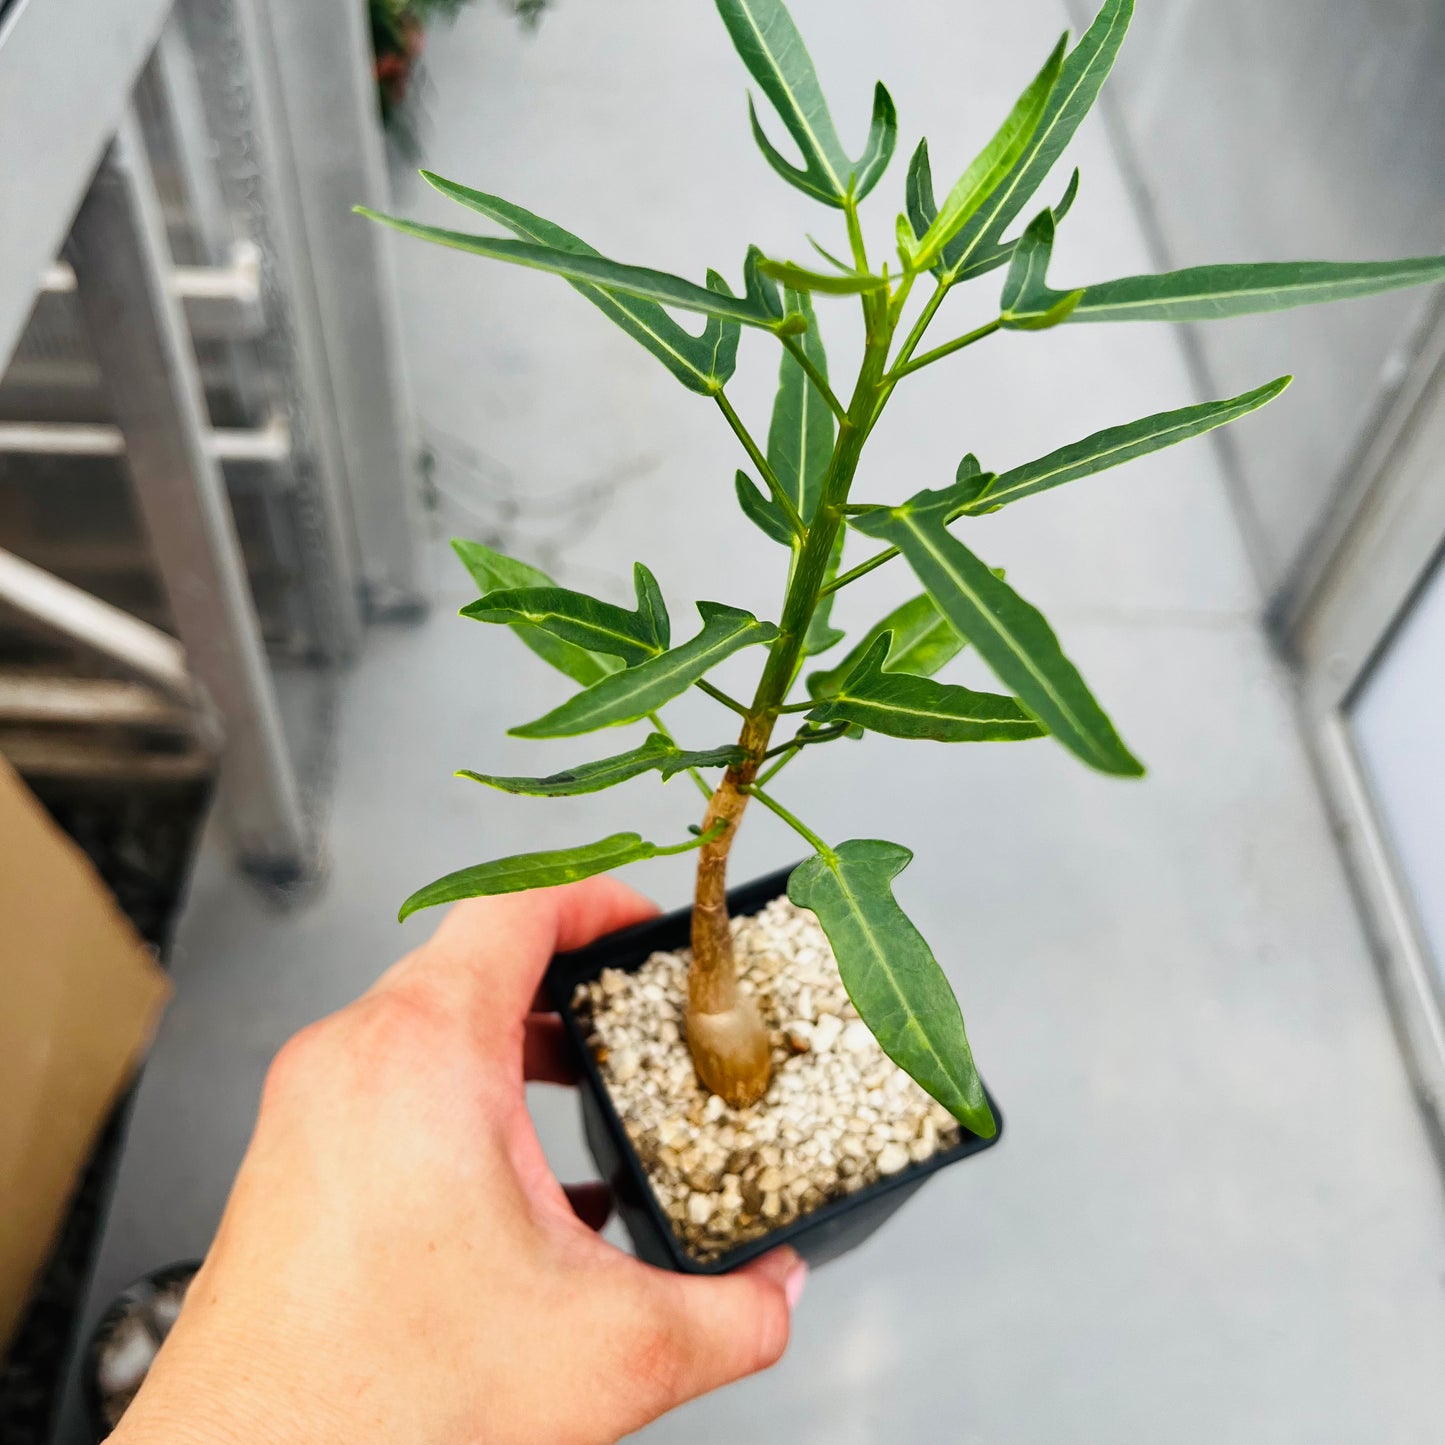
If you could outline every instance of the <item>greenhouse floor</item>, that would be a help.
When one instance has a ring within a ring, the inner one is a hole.
[[[974,1441],[997,1445],[1428,1444],[1445,1434],[1445,1225],[1440,1184],[1293,715],[1289,683],[1256,624],[1260,606],[1215,450],[1202,441],[970,524],[969,542],[1042,608],[1151,775],[1141,784],[1098,777],[1051,743],[958,749],[873,740],[806,758],[783,777],[782,797],[827,838],[887,837],[917,851],[898,891],[956,983],[979,1061],[1010,1122],[1002,1147],[941,1176],[863,1248],[810,1281],[787,1359],[771,1373],[688,1408],[644,1433],[651,1445],[884,1445]],[[278,911],[209,852],[194,883],[176,952],[177,993],[142,1085],[90,1308],[142,1270],[203,1251],[244,1145],[267,1060],[294,1028],[353,997],[433,922],[393,923],[395,905],[413,886],[471,860],[635,828],[660,841],[679,837],[698,809],[685,780],[566,802],[528,802],[472,788],[451,770],[547,771],[588,756],[587,745],[519,742],[503,732],[559,701],[566,686],[505,634],[454,617],[466,581],[435,540],[436,608],[421,626],[377,630],[345,691],[325,884],[308,904]],[[624,599],[635,558],[654,566],[684,636],[693,598],[718,599],[772,615],[781,589],[781,553],[736,514],[731,477],[740,457],[722,420],[558,281],[407,242],[396,250],[413,385],[433,458],[436,538],[463,532],[516,550],[570,583]],[[779,184],[751,149],[738,66],[709,5],[636,0],[612,5],[561,4],[527,35],[497,6],[479,7],[431,39],[420,123],[425,164],[555,217],[610,254],[700,277],[709,264],[736,278],[747,241],[806,261],[805,230],[836,243],[834,220]],[[999,339],[918,376],[880,425],[856,494],[887,499],[949,480],[962,452],[1008,467],[1103,426],[1196,399],[1177,338],[1166,329],[1083,327]],[[1064,21],[1056,4],[974,7],[920,0],[921,33],[874,5],[797,3],[847,143],[860,143],[873,79],[886,77],[904,117],[903,152],[926,130],[940,180],[953,175],[1010,104]],[[1056,274],[1087,279],[1151,269],[1128,192],[1097,116],[1075,143],[1084,187],[1059,241]],[[573,1100],[538,1090],[538,1127],[564,1178],[587,1173]],[[747,336],[733,393],[742,413],[763,429],[777,361],[765,337]],[[750,820],[736,851],[739,880],[799,857],[799,840],[764,815]],[[837,620],[864,627],[911,590],[900,562],[842,594]],[[730,717],[701,697],[675,707],[678,729],[697,747],[725,741]],[[673,857],[627,875],[670,906],[685,899],[688,861]],[[992,277],[946,310],[939,341],[990,316]],[[410,180],[397,209],[464,227],[469,218]],[[901,158],[869,211],[875,245],[888,240],[903,180]],[[857,339],[846,303],[823,316],[839,372]],[[958,68],[958,47],[998,59]],[[82,1440],[73,1402],[62,1439]],[[740,689],[755,657],[731,662]]]

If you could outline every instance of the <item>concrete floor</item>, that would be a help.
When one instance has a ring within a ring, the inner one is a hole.
[[[870,1244],[812,1280],[783,1365],[653,1427],[647,1441],[891,1445],[895,1442],[1424,1445],[1445,1438],[1445,1221],[1439,1184],[1277,668],[1254,622],[1259,607],[1213,452],[1199,443],[971,524],[970,541],[1042,607],[1151,774],[1138,786],[1097,777],[1052,745],[951,749],[874,740],[798,764],[783,796],[828,837],[885,836],[917,849],[900,891],[959,988],[979,1060],[1011,1121],[1004,1147],[939,1178]],[[485,794],[449,777],[459,765],[522,773],[588,756],[588,745],[511,741],[502,730],[558,701],[567,687],[505,634],[454,618],[466,585],[439,552],[436,614],[418,629],[377,631],[346,692],[327,888],[305,908],[276,912],[208,855],[193,886],[177,954],[177,995],[146,1074],[95,1285],[96,1303],[143,1269],[204,1250],[245,1140],[266,1061],[292,1029],[351,998],[431,923],[393,924],[395,903],[414,885],[469,860],[631,828],[670,839],[697,811],[685,781],[552,804]],[[734,513],[735,446],[716,415],[556,280],[418,246],[399,250],[413,383],[438,454],[439,528],[502,539],[573,583],[622,598],[633,558],[654,566],[680,620],[697,596],[776,612],[779,554]],[[804,229],[833,240],[834,222],[777,182],[751,150],[740,72],[709,5],[633,0],[561,4],[532,38],[484,6],[430,45],[426,164],[550,214],[614,255],[699,276],[712,263],[735,277],[747,240],[805,259]],[[892,498],[948,479],[964,449],[1003,468],[1105,425],[1194,399],[1175,337],[1165,329],[1081,328],[1006,338],[915,379],[880,429],[857,494]],[[989,7],[798,0],[796,6],[849,144],[860,142],[871,81],[885,77],[902,109],[903,156],[925,130],[944,184],[1003,113],[1064,22],[1057,0]],[[1060,238],[1059,283],[1149,269],[1126,190],[1096,119],[1075,143],[1084,191]],[[538,1092],[538,1125],[565,1178],[587,1172],[572,1100]],[[777,361],[765,339],[746,337],[735,398],[763,428]],[[759,816],[739,841],[739,879],[799,856],[795,837]],[[843,595],[838,618],[863,626],[909,591],[897,565]],[[725,740],[729,719],[701,697],[675,707],[680,731],[698,747]],[[628,874],[670,906],[686,896],[687,860],[670,858]],[[941,339],[989,315],[990,282],[950,306]],[[886,240],[901,189],[901,161],[870,210],[874,236]],[[458,225],[466,218],[414,186],[399,207]],[[856,339],[840,305],[823,322],[841,357]]]

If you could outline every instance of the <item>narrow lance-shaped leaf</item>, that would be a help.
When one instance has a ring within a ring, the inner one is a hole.
[[[888,634],[882,635],[842,682],[836,694],[808,713],[807,720],[819,726],[842,721],[893,737],[948,742],[1011,741],[1041,737],[1047,730],[1013,698],[935,681],[883,668],[892,640]]]
[[[1082,477],[1088,476],[1206,433],[1261,408],[1284,391],[1292,379],[1287,376],[1235,397],[1176,409],[1105,430],[997,476],[981,494],[963,506],[959,515],[978,515]]]
[[[997,251],[1003,230],[1018,216],[1038,189],[1088,113],[1111,70],[1132,18],[1134,0],[1106,0],[1075,48],[1065,57],[1043,116],[1019,158],[946,249],[943,259],[947,274],[959,281],[989,269],[989,255]],[[1068,194],[1055,212],[1055,221],[1061,220],[1072,198]]]
[[[423,909],[468,898],[499,895],[574,882],[631,863],[659,856],[687,851],[702,845],[702,836],[678,845],[662,846],[644,840],[636,832],[621,832],[590,844],[564,849],[511,856],[452,872],[417,890],[400,906],[399,921]]]
[[[803,163],[801,168],[788,161],[766,137],[750,96],[749,118],[755,140],[771,167],[792,185],[825,204],[840,208],[850,192],[860,200],[882,175],[896,140],[896,117],[891,99],[882,85],[876,86],[872,122],[867,147],[858,162],[849,159],[841,144],[802,36],[781,0],[716,0],[717,8],[740,57],[777,112],[797,146]]]
[[[665,653],[601,680],[534,722],[510,730],[518,737],[569,736],[640,720],[692,685],[716,664],[745,646],[771,641],[777,632],[775,624],[761,622],[747,612],[710,602],[696,604],[705,624],[696,637]]]
[[[1118,737],[1110,721],[1062,650],[1046,620],[948,531],[944,520],[959,502],[957,488],[920,493],[901,506],[857,517],[858,529],[897,545],[943,614],[974,647],[997,676],[1060,741],[1085,762],[1101,771],[1123,776],[1140,776],[1144,770]]]
[[[660,771],[664,780],[688,768],[725,767],[742,760],[746,753],[735,745],[700,751],[685,751],[661,734],[653,733],[640,746],[618,755],[588,763],[544,777],[521,777],[490,775],[464,769],[458,775],[507,793],[541,797],[567,797],[601,791],[651,771]]]
[[[846,634],[830,622],[835,593],[829,593],[818,600],[806,632],[803,650],[803,656],[819,655],[842,641]],[[831,583],[837,576],[845,544],[845,529],[841,526],[836,535],[823,578],[823,585]]]
[[[832,412],[793,354],[785,349],[780,362],[778,384],[767,439],[767,461],[804,523],[812,521],[834,443],[835,424]],[[806,358],[826,380],[828,372],[827,359],[809,296],[789,290],[786,294],[787,307],[798,310],[808,321],[808,330],[799,342]]]
[[[780,328],[777,319],[750,299],[736,297],[658,270],[616,262],[606,258],[524,241],[458,232],[391,216],[358,206],[357,212],[408,235],[443,246],[548,272],[639,298],[770,331]]]
[[[649,351],[685,386],[700,394],[714,394],[734,373],[739,332],[738,324],[710,317],[701,335],[695,336],[684,330],[659,304],[586,282],[570,280],[571,286]],[[422,177],[444,195],[510,229],[518,238],[584,256],[598,257],[600,253],[564,228],[504,199],[447,180],[425,170]]]
[[[789,877],[788,896],[795,905],[814,911],[831,944],[849,997],[886,1054],[974,1134],[992,1138],[998,1128],[975,1066],[959,1004],[930,947],[895,900],[891,882],[913,858],[908,848],[880,840],[851,840],[803,862]]]
[[[886,289],[888,283],[884,277],[857,271],[833,273],[818,272],[795,263],[764,258],[759,264],[763,273],[792,290],[801,292],[846,295],[869,293]]]
[[[932,599],[925,593],[902,604],[873,626],[859,643],[834,668],[812,672],[805,681],[809,694],[816,699],[825,700],[836,695],[843,681],[882,637],[889,637],[889,649],[882,665],[884,672],[897,671],[924,677],[934,674],[964,647],[964,641],[938,610]]]
[[[620,657],[630,667],[661,655],[667,648],[669,623],[656,580],[643,564],[637,563],[633,572],[639,607],[633,612],[585,594],[556,586],[498,590],[463,608],[461,614],[475,620],[512,625],[523,624],[549,633],[565,641],[590,650]]]
[[[1034,267],[1029,276],[1030,290],[1015,301],[1004,324],[1025,327],[1058,306],[1067,297],[1078,295],[1067,316],[1069,323],[1144,321],[1200,322],[1358,298],[1445,280],[1445,256],[1362,262],[1307,261],[1209,265],[1174,272],[1127,277],[1082,288],[1076,294],[1050,289]]]
[[[538,569],[478,543],[464,539],[453,539],[452,546],[483,595],[505,589],[555,586],[551,578]],[[599,655],[525,623],[512,623],[512,632],[538,656],[582,686],[589,686],[618,669],[622,665],[611,656]]]
[[[1060,74],[1067,37],[1063,38],[1015,105],[1008,118],[952,188],[919,241],[912,264],[918,270],[929,268],[940,258],[946,246],[990,196],[1024,152],[1044,116],[1051,93]]]

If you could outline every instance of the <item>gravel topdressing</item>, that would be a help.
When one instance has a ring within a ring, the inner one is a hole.
[[[705,1262],[821,1206],[953,1146],[961,1137],[957,1122],[883,1053],[847,998],[829,943],[814,916],[780,896],[755,915],[731,921],[742,991],[753,994],[772,1036],[774,1076],[765,1098],[747,1109],[732,1109],[698,1084],[681,1031],[690,950],[653,953],[635,974],[605,969],[597,981],[579,986],[574,999],[605,1081],[664,1211],[691,1255]]]

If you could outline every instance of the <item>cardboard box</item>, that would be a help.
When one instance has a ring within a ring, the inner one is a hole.
[[[60,830],[8,764],[0,758],[0,1350],[10,1338],[101,1125],[142,1058],[170,989],[168,981],[86,857]]]

